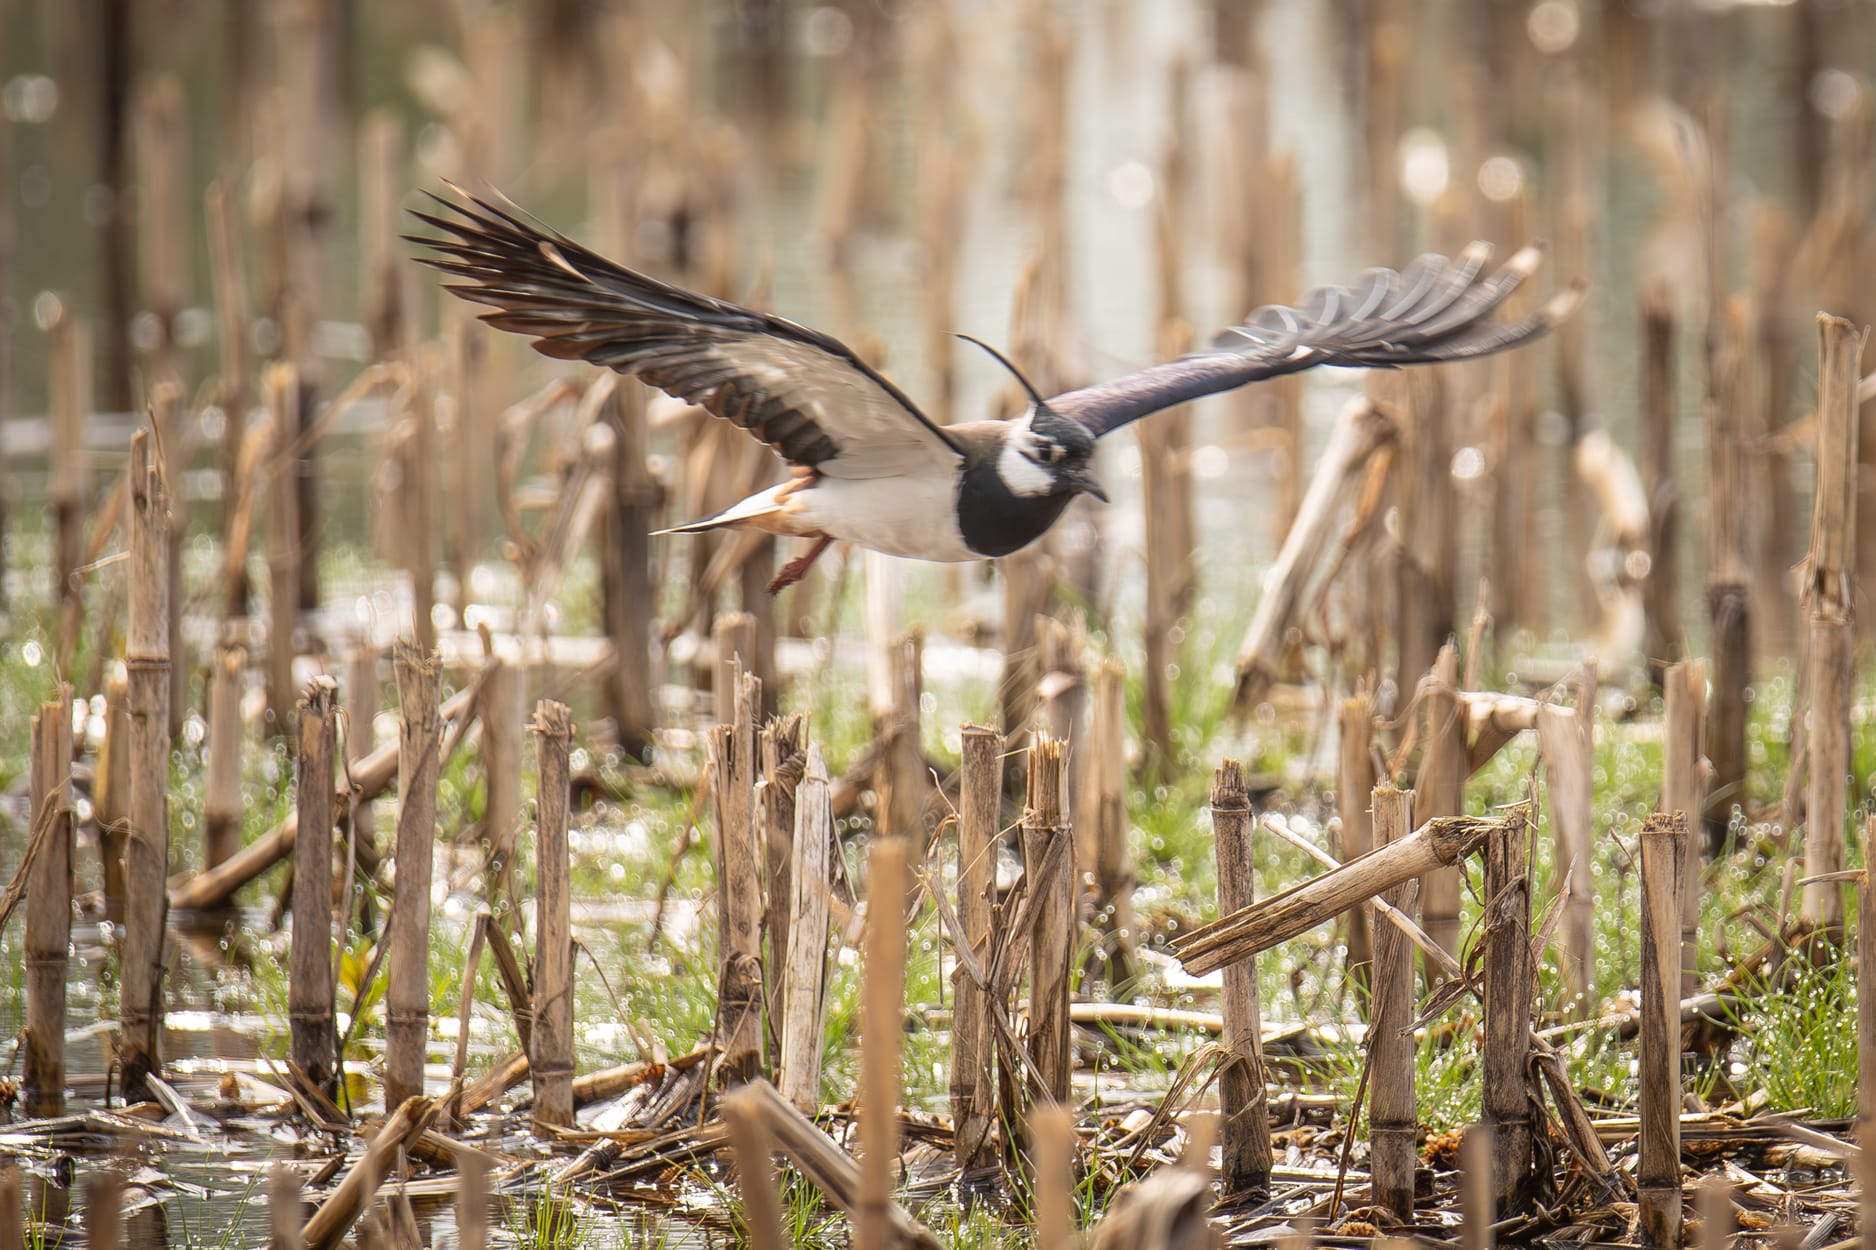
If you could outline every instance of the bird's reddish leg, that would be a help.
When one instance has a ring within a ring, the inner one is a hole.
[[[786,563],[768,585],[768,592],[773,595],[802,580],[812,565],[835,540],[830,537],[823,537],[816,540],[813,546],[804,554]]]

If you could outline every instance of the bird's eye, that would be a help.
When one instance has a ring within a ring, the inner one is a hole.
[[[1062,458],[1063,450],[1057,443],[1041,443],[1037,449],[1037,458],[1041,464],[1052,465]]]

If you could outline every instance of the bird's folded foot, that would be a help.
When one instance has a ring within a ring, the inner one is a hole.
[[[805,554],[787,562],[770,582],[767,589],[772,596],[778,594],[784,589],[801,581],[806,575],[812,565],[834,540],[830,537],[823,537],[816,540],[814,544]]]

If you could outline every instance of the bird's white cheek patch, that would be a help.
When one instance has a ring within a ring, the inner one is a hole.
[[[1029,497],[1048,495],[1054,487],[1054,479],[1048,471],[1024,455],[1013,441],[1005,444],[997,459],[997,472],[1004,484],[1013,494]]]

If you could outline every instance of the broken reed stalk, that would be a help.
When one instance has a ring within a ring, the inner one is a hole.
[[[865,936],[859,1122],[862,1150],[857,1209],[854,1214],[854,1244],[857,1250],[883,1250],[891,1244],[889,1212],[892,1202],[894,1162],[898,1152],[901,1048],[904,1034],[904,980],[907,943],[908,839],[896,835],[876,838],[869,847],[867,921]]]
[[[1338,823],[1335,843],[1336,857],[1345,864],[1368,853],[1374,846],[1370,795],[1376,781],[1373,760],[1373,701],[1365,691],[1343,702],[1339,717],[1340,744],[1337,763],[1336,788]],[[1349,912],[1346,965],[1349,977],[1364,1000],[1370,995],[1373,937],[1368,910],[1359,907]]]
[[[437,413],[441,368],[438,348],[433,344],[422,344],[414,351],[414,386],[407,389],[410,438],[403,444],[405,466],[401,501],[408,528],[404,543],[411,594],[411,635],[426,652],[436,648],[435,592],[439,545],[437,532],[439,479]]]
[[[26,1223],[20,1168],[10,1160],[0,1166],[0,1250],[26,1250]]]
[[[835,830],[827,768],[818,745],[809,744],[805,772],[795,791],[789,906],[791,916],[785,952],[786,967],[780,1045],[779,1085],[783,1096],[799,1108],[819,1110],[826,968]]]
[[[284,1164],[276,1164],[268,1170],[267,1199],[271,1229],[269,1250],[304,1250],[303,1232],[305,1220],[301,1178],[297,1170]]]
[[[300,601],[300,541],[298,463],[293,452],[300,429],[299,407],[301,391],[298,373],[291,364],[275,363],[267,369],[262,385],[270,416],[271,454],[267,540],[269,579],[268,606],[269,611],[266,686],[269,736],[286,734],[295,696],[292,667]]]
[[[334,1017],[333,894],[334,765],[336,750],[337,688],[332,678],[320,675],[307,685],[298,708],[298,737],[295,800],[297,826],[293,858],[289,1001],[290,1057],[319,1089],[329,1089],[337,1074],[337,1036]]]
[[[761,954],[762,862],[756,843],[754,805],[757,759],[755,721],[761,702],[761,682],[750,673],[737,679],[722,678],[735,694],[730,721],[711,730],[709,752],[712,771],[716,836],[713,853],[717,870],[720,942],[717,1035],[722,1050],[717,1063],[721,1081],[733,1086],[759,1076],[762,1066],[763,1023]]]
[[[921,715],[923,632],[915,630],[893,639],[888,649],[888,667],[892,703],[886,717],[874,725],[875,736],[887,742],[885,760],[876,780],[878,823],[885,834],[909,838],[913,846],[922,850],[926,842],[923,814],[927,780],[921,745]]]
[[[170,884],[169,899],[171,910],[205,911],[229,905],[236,892],[284,858],[293,854],[297,843],[298,811],[289,814],[282,822],[216,866]],[[357,803],[369,802],[383,793],[397,777],[399,745],[390,744],[376,750],[350,769],[348,800]],[[486,683],[459,690],[441,705],[440,716],[446,722],[465,716],[480,690],[486,690]]]
[[[24,923],[25,1021],[22,1109],[28,1119],[62,1116],[65,1110],[66,983],[69,965],[71,919],[73,830],[71,775],[72,743],[71,690],[61,683],[55,699],[42,705],[31,726],[30,837]]]
[[[1034,900],[1030,937],[1031,973],[1028,1044],[1040,1086],[1031,1092],[1035,1101],[1063,1103],[1069,1099],[1072,1064],[1070,998],[1077,915],[1076,881],[1072,834],[1062,809],[1064,744],[1040,732],[1028,754],[1027,798],[1022,820],[1022,848],[1029,893]],[[1062,843],[1054,873],[1045,878],[1043,874],[1056,843]]]
[[[1303,604],[1306,591],[1320,563],[1337,550],[1332,531],[1343,501],[1360,480],[1371,459],[1396,439],[1395,423],[1364,397],[1351,402],[1338,417],[1277,559],[1263,579],[1265,589],[1237,655],[1234,706],[1240,716],[1262,701],[1277,678],[1284,636]]]
[[[1255,955],[1324,922],[1410,878],[1422,876],[1436,868],[1449,867],[1476,850],[1502,821],[1495,818],[1462,816],[1433,818],[1409,835],[1382,841],[1378,829],[1379,813],[1377,809],[1376,849],[1367,855],[1172,940],[1173,950],[1189,974],[1202,975]],[[1385,786],[1375,793],[1393,793]]]
[[[999,838],[1002,785],[1001,734],[984,726],[968,725],[962,729],[958,829],[957,909],[960,931],[954,939],[972,952],[980,966],[988,966],[992,938],[994,871]],[[953,1019],[950,1096],[957,1166],[966,1173],[990,1167],[996,1162],[994,1044],[985,988],[968,975],[956,975]]]
[[[534,1092],[533,1115],[539,1123],[570,1128],[574,1122],[571,1085],[574,1071],[573,1004],[573,948],[570,901],[569,824],[571,797],[570,751],[574,728],[567,705],[544,699],[538,704],[533,724],[537,755],[536,934],[532,1036],[529,1057]]]
[[[1421,821],[1464,814],[1464,786],[1470,770],[1466,736],[1467,720],[1459,696],[1459,670],[1456,646],[1449,641],[1441,647],[1422,694],[1425,709],[1423,754],[1415,785],[1415,814]],[[1427,934],[1449,953],[1458,953],[1461,874],[1456,866],[1433,870],[1421,883],[1422,922]],[[1438,970],[1430,966],[1425,970],[1429,984],[1444,979]]]
[[[379,702],[378,655],[369,638],[360,636],[347,653],[344,680],[340,683],[344,731],[343,743],[344,759],[348,770],[376,747],[375,721]],[[360,803],[350,813],[353,836],[365,844],[376,844],[375,813],[370,803]]]
[[[400,1104],[387,1116],[360,1158],[303,1227],[302,1238],[305,1250],[333,1250],[371,1203],[384,1177],[388,1175],[399,1150],[413,1142],[427,1126],[435,1106],[428,1098],[412,1097]]]
[[[1031,1180],[1036,1250],[1072,1250],[1075,1244],[1074,1198],[1074,1159],[1076,1134],[1072,1113],[1062,1104],[1037,1107],[1031,1117],[1030,1130],[1033,1147],[1034,1173]]]
[[[476,1150],[459,1151],[456,1157],[458,1175],[455,1216],[458,1236],[458,1250],[487,1250],[489,1185],[489,1163],[486,1155]]]
[[[1372,1201],[1402,1224],[1412,1223],[1418,1121],[1414,1076],[1414,948],[1400,929],[1389,923],[1376,931],[1372,1018],[1368,1037],[1370,1162]],[[1382,784],[1370,792],[1375,847],[1371,859],[1409,841],[1415,794]],[[1380,897],[1411,918],[1415,888],[1410,882],[1416,874],[1404,872]]]
[[[1845,792],[1851,761],[1849,718],[1854,676],[1855,527],[1857,523],[1859,407],[1857,388],[1861,354],[1868,332],[1841,318],[1819,313],[1819,383],[1816,452],[1817,478],[1810,545],[1804,568],[1803,597],[1807,615],[1809,670],[1808,782],[1806,794],[1805,876],[1818,878],[1843,869]],[[1843,916],[1842,889],[1838,880],[1815,881],[1804,888],[1802,916],[1810,924],[1841,927]]]
[[[657,529],[664,491],[650,467],[650,437],[646,412],[646,389],[634,380],[621,379],[608,400],[607,410],[614,420],[612,495],[605,515],[602,580],[605,626],[613,647],[613,663],[609,670],[610,707],[621,747],[630,755],[640,757],[651,742],[659,711],[651,657],[653,618],[658,598],[652,572],[651,532]]]
[[[1712,358],[1712,394],[1707,403],[1708,520],[1706,585],[1713,659],[1711,699],[1702,749],[1711,761],[1713,786],[1731,799],[1709,818],[1704,804],[1689,806],[1668,802],[1664,809],[1686,811],[1695,829],[1706,828],[1705,845],[1717,855],[1727,827],[1725,812],[1745,800],[1747,714],[1751,673],[1752,637],[1751,587],[1754,544],[1762,539],[1756,495],[1757,476],[1747,469],[1753,441],[1748,432],[1758,423],[1750,409],[1760,401],[1751,384],[1756,343],[1749,297],[1735,294],[1718,310],[1719,340]],[[1688,872],[1698,874],[1702,856],[1694,849],[1688,854]],[[1694,964],[1683,951],[1683,976],[1692,973]],[[1686,899],[1690,907],[1699,891],[1689,888]]]
[[[1572,1015],[1580,1017],[1592,1009],[1595,904],[1593,874],[1593,746],[1583,721],[1593,722],[1592,710],[1582,698],[1574,710],[1546,702],[1537,708],[1535,725],[1544,766],[1554,848],[1553,880],[1568,892],[1560,927],[1561,962]]]
[[[204,806],[204,866],[211,869],[229,860],[241,848],[241,825],[245,804],[241,788],[242,755],[244,746],[241,705],[247,648],[235,642],[217,646],[210,665],[208,701],[208,738]]]
[[[428,960],[441,727],[437,695],[439,658],[400,640],[393,661],[401,714],[399,734],[399,796],[395,849],[395,888],[388,925],[391,947],[386,990],[384,1096],[387,1106],[424,1092],[424,1061],[428,1036],[430,984]]]
[[[1034,624],[1038,642],[1040,679],[1037,695],[1036,724],[1046,729],[1052,738],[1074,746],[1066,752],[1064,764],[1065,812],[1076,828],[1078,861],[1091,866],[1094,861],[1089,829],[1082,827],[1080,808],[1088,734],[1089,700],[1087,674],[1084,659],[1085,629],[1042,615]]]
[[[1649,814],[1641,832],[1641,982],[1642,1016],[1639,1070],[1639,1159],[1637,1171],[1640,1241],[1653,1250],[1681,1245],[1682,1195],[1679,1118],[1682,1106],[1681,1034],[1679,1014],[1680,952],[1678,934],[1686,850],[1687,813],[1678,811]]]
[[[719,615],[712,624],[715,664],[711,688],[714,693],[717,723],[723,726],[734,723],[739,678],[742,672],[748,671],[755,644],[756,620],[748,614],[741,612],[726,612]]]
[[[1668,667],[1664,676],[1663,782],[1660,811],[1686,813],[1696,828],[1705,804],[1705,767],[1706,667],[1701,659],[1686,659]],[[1683,864],[1687,878],[1682,891],[1680,979],[1676,992],[1679,997],[1691,996],[1697,989],[1701,854],[1691,846]]]
[[[1180,602],[1189,584],[1193,552],[1179,544],[1190,541],[1190,477],[1177,463],[1189,450],[1190,409],[1185,408],[1161,414],[1162,420],[1135,426],[1141,462],[1145,557],[1145,618],[1143,626],[1142,735],[1148,780],[1155,785],[1171,780],[1176,760],[1173,737],[1171,668],[1174,662],[1173,632],[1180,615]],[[1182,321],[1161,325],[1158,348],[1161,359],[1178,359],[1191,349],[1192,332]]]
[[[751,1250],[783,1250],[789,1244],[782,1225],[780,1196],[773,1163],[773,1140],[757,1094],[747,1087],[730,1092],[723,1100],[722,1109],[734,1155],[739,1190],[743,1206],[742,1222]]]
[[[1221,1179],[1226,1196],[1247,1198],[1268,1193],[1273,1157],[1266,1096],[1267,1084],[1261,1044],[1261,1015],[1254,959],[1226,966],[1222,974],[1223,1044],[1229,1054],[1219,1078],[1223,1122]],[[1216,771],[1209,801],[1215,842],[1219,913],[1231,914],[1255,902],[1253,829],[1254,817],[1239,761],[1226,759]]]
[[[142,1100],[150,1095],[145,1077],[161,1072],[160,1054],[168,862],[169,718],[168,558],[170,549],[167,482],[149,430],[141,428],[132,436],[129,471],[131,493],[129,591],[126,655],[131,738],[129,827],[125,843],[125,927],[122,944],[121,1043],[122,1084],[127,1098]]]
[[[522,736],[526,726],[526,675],[516,662],[502,657],[492,661],[484,688],[481,721],[481,760],[484,784],[484,819],[481,834],[485,847],[492,851],[509,843],[521,813]],[[498,869],[498,876],[505,880],[512,868],[512,854],[505,857]]]
[[[765,857],[764,926],[767,942],[764,964],[766,1021],[771,1045],[779,1043],[785,1004],[789,929],[792,922],[795,797],[804,762],[800,747],[801,721],[799,714],[771,719],[759,732],[758,743],[762,779],[757,792],[761,825],[756,839]]]
[[[1085,767],[1082,772],[1082,805],[1071,813],[1075,819],[1094,871],[1097,915],[1102,918],[1104,978],[1112,998],[1126,998],[1135,979],[1133,894],[1136,882],[1128,846],[1126,738],[1125,668],[1111,658],[1100,665],[1095,676]]]
[[[1484,1027],[1482,1112],[1492,1137],[1494,1210],[1508,1215],[1520,1212],[1533,1165],[1534,1145],[1529,1078],[1534,970],[1531,965],[1530,919],[1529,804],[1520,804],[1487,839],[1485,862],[1486,913],[1482,926],[1485,959],[1483,1005]]]
[[[1697,1241],[1698,1250],[1732,1250],[1736,1225],[1731,1184],[1723,1174],[1708,1174],[1698,1182],[1695,1199],[1695,1213],[1700,1225]],[[1870,1237],[1868,1224],[1863,1223],[1865,1245]],[[1873,1213],[1865,1206],[1862,1220],[1868,1220]]]

